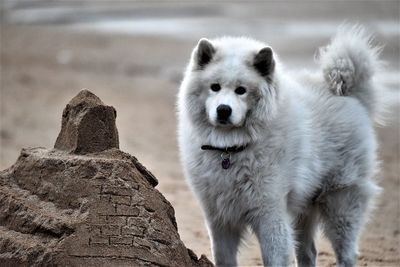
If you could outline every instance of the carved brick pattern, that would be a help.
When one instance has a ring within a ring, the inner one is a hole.
[[[155,231],[151,225],[151,220],[137,216],[155,211],[150,209],[142,204],[142,199],[138,193],[139,186],[131,188],[111,185],[102,185],[98,187],[98,212],[93,221],[91,228],[91,234],[88,241],[89,246],[133,246],[136,237],[140,243],[145,247],[150,247],[143,239],[147,234]],[[163,244],[157,240],[152,241]]]

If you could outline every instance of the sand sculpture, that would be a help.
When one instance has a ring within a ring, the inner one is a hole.
[[[8,169],[0,172],[0,261],[2,266],[154,266],[212,266],[211,262],[203,255],[199,258],[189,249],[185,247],[179,236],[173,207],[155,187],[159,181],[134,157],[119,150],[118,133],[115,123],[116,112],[113,107],[105,105],[97,96],[86,90],[82,90],[64,109],[62,120],[62,128],[53,149],[37,148],[29,148],[23,149],[16,163]]]

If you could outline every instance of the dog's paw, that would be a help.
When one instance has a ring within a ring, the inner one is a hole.
[[[355,68],[353,63],[350,59],[346,58],[340,58],[336,60],[331,68],[327,68],[324,72],[325,72],[326,80],[332,92],[337,95],[346,95],[348,91],[354,84]]]

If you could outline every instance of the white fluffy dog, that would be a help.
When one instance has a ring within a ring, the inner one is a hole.
[[[178,99],[179,127],[179,141],[181,157],[188,182],[201,203],[211,238],[214,259],[217,266],[237,266],[236,254],[244,231],[248,228],[254,231],[260,243],[264,266],[287,266],[295,250],[298,266],[315,266],[317,253],[314,242],[314,237],[317,226],[321,225],[335,252],[338,266],[355,266],[357,258],[357,242],[372,200],[380,190],[372,178],[377,171],[376,146],[373,124],[377,111],[377,84],[374,80],[374,74],[380,69],[381,63],[378,58],[379,49],[371,44],[371,38],[358,27],[343,27],[327,47],[321,49],[319,58],[320,70],[312,76],[300,77],[285,70],[272,48],[260,42],[246,38],[201,39],[194,49],[181,86]]]

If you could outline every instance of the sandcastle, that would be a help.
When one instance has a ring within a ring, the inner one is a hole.
[[[105,105],[97,96],[86,90],[82,90],[64,109],[62,121],[62,128],[53,149],[37,148],[29,148],[23,149],[16,163],[9,168],[0,172],[0,261],[2,266],[187,266],[214,266],[203,254],[199,259],[190,249],[185,247],[179,236],[173,208],[160,192],[154,188],[158,183],[157,179],[133,156],[119,150],[118,133],[115,123],[116,112],[113,107]]]

